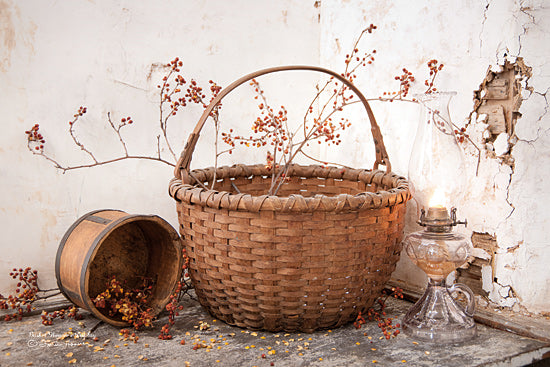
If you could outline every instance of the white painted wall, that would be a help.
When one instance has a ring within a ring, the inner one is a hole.
[[[167,184],[172,175],[172,168],[145,161],[127,162],[60,174],[51,164],[27,151],[24,132],[38,121],[47,141],[47,152],[66,163],[82,163],[88,160],[71,142],[66,132],[68,120],[80,105],[88,106],[88,111],[78,134],[102,159],[118,154],[120,148],[106,123],[106,112],[111,112],[115,119],[131,114],[135,124],[125,134],[134,153],[154,154],[157,119],[156,86],[162,74],[151,65],[167,62],[179,55],[184,61],[183,76],[196,78],[204,84],[211,78],[224,86],[250,71],[269,66],[287,64],[317,64],[342,71],[343,58],[362,29],[373,22],[379,28],[363,40],[362,50],[377,49],[376,60],[355,82],[369,98],[398,87],[393,79],[405,67],[417,76],[416,90],[421,92],[429,58],[436,58],[446,65],[439,79],[440,88],[459,92],[451,104],[451,116],[457,125],[464,125],[473,107],[472,92],[478,88],[489,66],[497,69],[505,54],[522,57],[534,72],[528,83],[533,92],[526,92],[517,129],[518,141],[512,153],[517,163],[513,172],[497,160],[483,157],[480,176],[475,177],[475,159],[469,155],[469,198],[460,208],[460,213],[469,219],[468,235],[472,230],[496,235],[499,246],[495,276],[499,284],[485,278],[493,301],[506,307],[518,303],[533,311],[550,311],[550,254],[545,234],[550,216],[544,210],[550,203],[544,186],[550,153],[546,92],[549,86],[548,49],[542,41],[548,34],[549,11],[542,1],[434,1],[322,0],[319,8],[311,1],[172,1],[154,2],[118,1],[0,1],[0,107],[3,131],[0,146],[0,220],[2,231],[0,266],[0,292],[10,291],[9,269],[30,265],[38,269],[45,288],[55,285],[53,266],[57,245],[64,232],[79,216],[98,208],[116,208],[132,213],[156,213],[177,226],[175,205],[167,194]],[[415,104],[372,102],[396,173],[406,175],[409,151],[413,140],[418,112]],[[345,152],[330,151],[330,159],[358,167],[372,166],[372,155],[364,113],[357,111]],[[274,106],[280,102],[298,111],[301,105],[293,102],[311,98],[310,85],[302,85],[300,78],[286,77],[266,82],[266,91],[276,94]],[[197,108],[179,114],[169,130],[178,153],[201,112]],[[236,121],[251,120],[250,95],[245,92],[228,100],[224,111]],[[423,275],[404,256],[394,276],[424,284]],[[199,145],[194,162],[197,167],[212,164],[210,144]],[[502,296],[512,286],[516,297]],[[292,100],[282,98],[291,90]]]
[[[81,104],[89,110],[76,129],[78,135],[101,160],[120,155],[121,148],[107,123],[106,114],[111,111],[114,121],[131,114],[135,123],[123,132],[129,144],[128,149],[136,154],[155,155],[158,119],[157,86],[163,74],[151,68],[154,64],[167,63],[177,56],[184,60],[183,75],[187,78],[195,78],[205,86],[210,78],[224,86],[245,74],[265,67],[289,64],[317,64],[319,59],[319,9],[310,1],[178,1],[84,1],[0,0],[0,105],[2,133],[0,137],[0,221],[2,254],[0,258],[0,293],[14,291],[8,273],[14,267],[32,266],[39,271],[42,287],[55,287],[54,263],[57,247],[64,233],[79,216],[96,209],[115,208],[134,214],[158,214],[177,228],[175,204],[168,194],[168,182],[173,176],[171,167],[147,161],[127,161],[105,166],[62,173],[41,157],[33,155],[27,150],[24,131],[39,121],[46,143],[46,152],[65,164],[89,163],[88,157],[73,145],[67,132],[68,122]],[[175,150],[179,153],[201,114],[201,108],[180,112],[169,128]],[[249,113],[257,111],[250,94],[229,98],[224,107],[228,120],[252,122],[242,107],[249,106]],[[212,145],[199,142],[194,162],[196,167],[213,165]],[[304,100],[306,96],[293,79],[286,77],[285,82],[272,88]],[[307,98],[312,94],[308,86]]]

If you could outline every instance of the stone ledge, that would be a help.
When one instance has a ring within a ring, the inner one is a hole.
[[[172,330],[174,340],[164,341],[157,339],[160,328],[166,321],[166,316],[162,316],[153,330],[138,331],[138,342],[119,340],[119,329],[103,323],[96,327],[99,321],[86,311],[82,321],[58,320],[50,327],[41,324],[39,315],[26,317],[21,321],[0,323],[0,365],[60,366],[76,358],[76,365],[86,366],[105,365],[139,366],[143,365],[184,366],[186,361],[192,366],[271,366],[337,366],[356,367],[369,365],[392,366],[522,366],[544,358],[550,358],[550,344],[478,324],[478,337],[461,345],[436,345],[417,342],[402,334],[387,341],[375,322],[369,322],[359,329],[349,325],[333,330],[318,331],[310,334],[300,333],[284,333],[254,332],[233,327],[214,319],[195,301],[186,296],[182,303],[184,307]],[[399,321],[412,303],[402,300],[388,299],[387,315]],[[201,320],[212,326],[207,330],[201,331],[197,328]],[[194,350],[193,345],[198,342],[204,344],[205,348]],[[69,331],[86,337],[68,337]],[[185,346],[179,343],[185,339]]]

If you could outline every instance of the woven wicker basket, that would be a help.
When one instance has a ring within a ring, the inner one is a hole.
[[[215,317],[230,324],[252,329],[312,332],[317,329],[333,328],[353,321],[359,312],[371,306],[388,280],[399,257],[406,202],[410,197],[407,180],[392,173],[380,131],[367,100],[353,84],[332,71],[313,66],[286,66],[261,70],[243,77],[222,90],[206,109],[189,139],[175,170],[175,177],[170,184],[170,195],[176,200],[181,232],[190,260],[189,271],[200,303]],[[271,173],[262,165],[240,165],[218,168],[214,177],[214,168],[189,170],[191,157],[201,129],[216,104],[234,88],[260,75],[285,70],[311,70],[328,74],[348,85],[361,100],[369,116],[376,149],[376,160],[373,170],[293,165],[289,172],[290,181],[284,184],[277,196],[264,196],[271,183]],[[203,189],[215,176],[217,181],[215,190]],[[386,165],[386,172],[377,169],[380,163]]]

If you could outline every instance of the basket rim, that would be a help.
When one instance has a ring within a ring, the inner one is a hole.
[[[184,184],[181,179],[175,177],[170,181],[169,193],[176,201],[199,205],[215,209],[224,209],[255,212],[264,211],[291,212],[312,212],[316,211],[333,212],[354,211],[383,208],[405,203],[411,198],[407,179],[394,173],[378,170],[331,167],[325,167],[318,165],[306,165],[292,164],[288,172],[288,177],[312,177],[354,181],[358,181],[379,186],[390,187],[386,190],[379,190],[375,192],[361,192],[357,194],[342,194],[334,196],[319,194],[309,197],[305,197],[298,193],[285,196],[252,195],[245,193],[236,194],[225,191],[212,190],[201,187],[197,184]],[[192,181],[208,181],[213,178],[216,171],[216,179],[240,177],[268,176],[272,173],[262,164],[250,165],[238,164],[231,166],[213,167],[192,170]]]

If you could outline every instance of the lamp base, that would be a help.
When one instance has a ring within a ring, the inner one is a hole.
[[[477,334],[476,326],[472,316],[467,313],[454,299],[446,286],[444,281],[437,282],[430,279],[428,286],[424,294],[417,302],[407,313],[402,321],[402,329],[405,334],[413,338],[427,342],[440,343],[458,343],[473,339]]]

